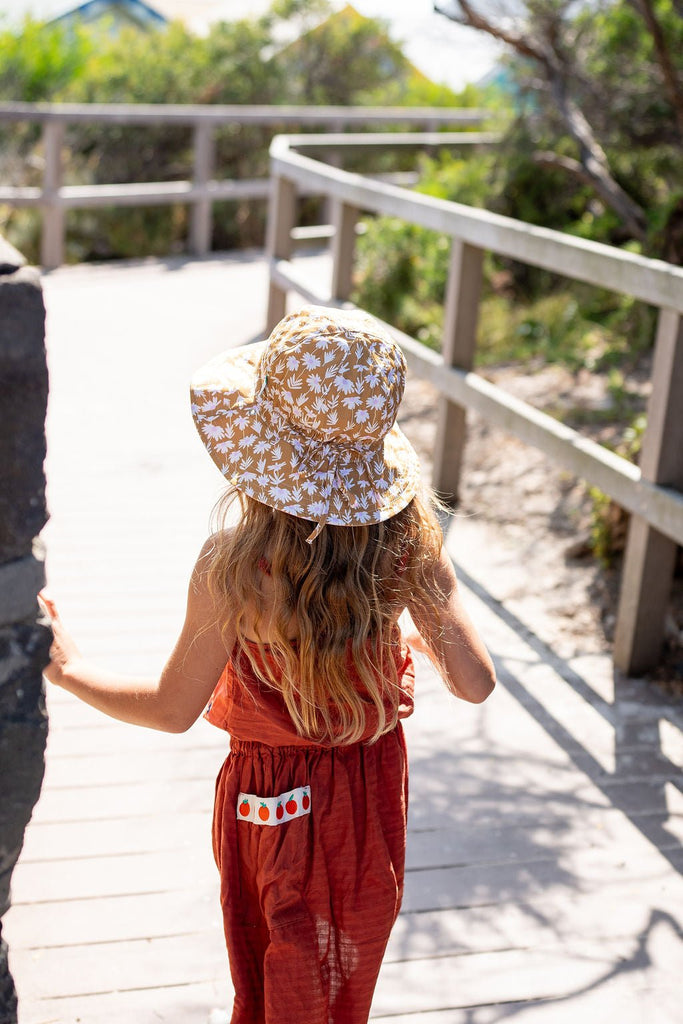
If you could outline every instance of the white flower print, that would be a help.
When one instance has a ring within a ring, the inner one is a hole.
[[[348,394],[355,389],[355,386],[353,380],[340,374],[337,374],[334,379],[335,387],[344,394]]]
[[[203,423],[202,431],[207,438],[214,439],[222,438],[224,435],[224,430],[221,425],[210,423]]]
[[[303,353],[302,359],[305,366],[308,370],[314,369],[320,366],[320,360],[312,351],[307,353]]]
[[[328,510],[328,505],[326,502],[319,501],[308,504],[308,512],[311,518],[316,518],[325,515]]]

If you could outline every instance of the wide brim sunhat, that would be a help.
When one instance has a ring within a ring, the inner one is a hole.
[[[317,524],[311,541],[325,523],[336,526],[365,525],[384,521],[402,510],[416,494],[420,485],[419,457],[395,421],[405,384],[405,361],[399,348],[380,323],[366,313],[308,306],[282,319],[266,341],[227,350],[197,371],[191,382],[192,415],[202,440],[213,461],[230,484],[248,496],[271,507]]]

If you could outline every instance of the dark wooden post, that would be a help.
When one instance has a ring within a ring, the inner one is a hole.
[[[677,549],[676,543],[652,528],[641,517],[633,516],[631,520],[623,569],[614,648],[614,664],[626,674],[638,674],[654,666],[660,658],[666,611],[669,599]],[[652,375],[652,389],[648,407],[647,425],[641,449],[640,466],[643,479],[683,491],[683,320],[674,310],[661,309],[659,319]]]
[[[444,326],[442,350],[445,365],[467,370],[472,368],[476,343],[476,336],[483,271],[483,251],[454,238],[452,245],[444,315]],[[453,503],[457,501],[462,460],[466,434],[466,412],[464,408],[440,396],[438,403],[438,414],[433,475],[433,486],[446,501]]]

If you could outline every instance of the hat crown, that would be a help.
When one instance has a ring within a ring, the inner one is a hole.
[[[379,323],[360,313],[335,311],[334,320],[325,309],[309,307],[304,310],[285,318],[274,331],[260,360],[256,385],[259,401],[265,404],[274,415],[284,417],[288,424],[313,440],[360,445],[373,444],[382,440],[393,426],[405,386],[405,363],[400,349],[388,335],[380,332]]]

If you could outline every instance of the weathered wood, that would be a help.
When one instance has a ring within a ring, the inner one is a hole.
[[[214,126],[207,122],[198,122],[194,129],[194,162],[193,185],[200,189],[209,183],[212,177],[214,160]],[[208,195],[196,201],[191,212],[190,225],[190,250],[197,255],[204,255],[211,250],[212,224],[212,202]]]
[[[77,123],[82,122],[104,122],[120,124],[196,123],[202,121],[216,124],[223,123],[301,124],[324,125],[330,123],[364,125],[377,123],[398,124],[421,124],[428,120],[431,124],[449,125],[479,125],[488,115],[488,111],[471,108],[365,107],[292,105],[148,104],[49,103],[3,102],[0,106],[0,120],[17,121]]]
[[[65,222],[63,209],[56,203],[62,180],[62,150],[65,128],[64,123],[45,123],[43,131],[44,161],[43,188],[41,201],[43,206],[43,227],[41,241],[41,262],[44,268],[51,269],[61,265],[64,260],[64,230]]]
[[[443,362],[445,366],[468,370],[473,366],[483,270],[483,251],[454,238],[452,243],[445,305],[442,347]],[[466,431],[466,409],[441,396],[439,404],[432,485],[447,502],[455,503],[457,499]]]
[[[439,356],[409,337],[393,329],[414,372],[428,381],[453,401],[481,413],[487,420],[543,451],[556,463],[611,495],[619,505],[645,517],[663,533],[683,544],[683,496],[676,490],[664,488],[642,479],[640,469],[630,462],[475,374],[445,368]]]
[[[334,298],[341,300],[348,299],[352,288],[352,280],[356,235],[356,225],[359,214],[358,209],[341,202],[333,202],[333,222],[334,232],[332,242],[332,276],[331,293]]]
[[[614,658],[616,666],[628,674],[637,674],[655,665],[660,657],[664,631],[664,624],[676,558],[676,542],[652,527],[645,518],[635,517],[630,525],[622,576],[620,601],[615,635]],[[660,312],[652,375],[652,390],[648,408],[647,426],[641,449],[640,464],[643,480],[683,489],[683,319],[672,310],[664,309]]]
[[[291,233],[296,221],[296,187],[292,181],[282,176],[273,176],[271,183],[271,194],[268,215],[266,251],[270,261],[281,259],[288,260],[293,250],[293,242]],[[286,291],[270,276],[266,325],[266,332],[268,335],[285,314],[286,304]]]
[[[463,146],[467,147],[496,145],[501,139],[500,134],[491,132],[442,132],[421,130],[406,132],[392,131],[390,136],[385,132],[342,133],[327,132],[323,135],[313,134],[287,136],[291,148],[299,152],[311,155],[354,153],[388,148],[417,149],[428,147],[446,148]],[[330,162],[331,166],[340,167],[339,162]]]
[[[478,708],[453,700],[425,661],[417,657],[416,709],[404,724],[412,766],[406,897],[379,981],[375,1011],[407,1024],[441,1019],[446,1024],[490,1024],[514,1006],[514,1021],[572,1024],[578,1006],[585,1021],[674,1024],[664,1005],[679,952],[683,881],[678,873],[683,803],[679,785],[681,707],[637,681],[615,691],[610,659],[600,654],[564,661],[545,647],[530,623],[514,624],[514,603],[496,601],[502,577],[481,567],[482,549],[462,519],[447,534],[448,549],[458,565],[464,599],[495,657],[501,681],[491,699]],[[170,647],[157,620],[160,614],[181,624],[189,570],[205,535],[206,515],[220,484],[187,419],[187,372],[227,343],[242,344],[257,334],[267,266],[263,259],[242,254],[196,263],[155,264],[69,268],[45,278],[53,371],[49,450],[52,493],[50,585],[84,654],[122,671],[137,672],[142,650],[159,670]],[[51,732],[44,802],[29,830],[6,929],[20,993],[22,1023],[207,1024],[211,1007],[229,1007],[231,998],[210,845],[212,783],[228,738],[202,721],[181,737],[139,730],[100,718],[65,692],[50,689]],[[121,413],[138,395],[141,375],[159,382],[131,422]],[[302,259],[297,271],[310,281],[329,272],[329,262]],[[640,1019],[629,1015],[635,986],[648,1006]],[[232,298],[217,315],[213,297],[225,288]],[[99,316],[98,360],[92,359],[92,324]],[[531,997],[544,994],[552,1000],[545,1013]],[[664,745],[667,727],[679,744]],[[104,357],[108,387],[101,388]]]
[[[577,280],[605,287],[662,307],[668,307],[683,312],[683,268],[637,255],[600,243],[593,242],[424,194],[411,192],[368,179],[362,175],[343,171],[293,151],[286,136],[278,136],[270,146],[272,173],[288,175],[299,186],[331,192],[335,198],[362,209],[397,217],[458,239],[475,247],[496,252]]]
[[[609,494],[624,508],[644,517],[662,533],[683,545],[683,496],[679,491],[654,484],[642,478],[640,469],[632,463],[473,373],[445,367],[440,355],[385,323],[400,343],[410,368],[416,375],[428,381],[452,403],[477,411],[489,421],[544,452],[558,464]],[[315,291],[310,287],[304,274],[287,261],[281,260],[271,264],[271,275],[281,288],[292,288],[312,303],[335,305],[335,301],[328,294]]]

